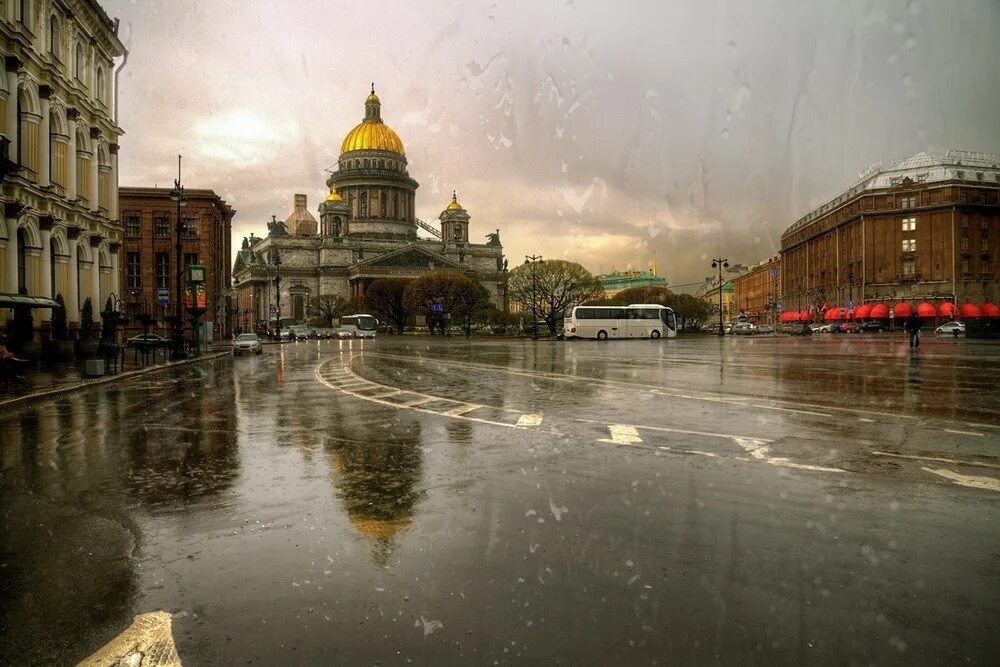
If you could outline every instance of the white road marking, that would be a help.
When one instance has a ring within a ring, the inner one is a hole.
[[[530,427],[539,426],[542,422],[543,416],[539,414],[522,414],[519,418],[516,425],[523,427]]]
[[[662,432],[677,433],[691,435],[697,435],[735,440],[739,439],[754,440],[760,443],[770,443],[770,440],[751,438],[745,438],[730,434],[716,433],[654,426],[630,424],[631,428]],[[578,418],[574,421],[585,423],[605,424],[606,422],[595,420]]]
[[[947,478],[957,484],[968,487],[1000,492],[1000,479],[978,476],[965,475],[946,469],[935,469],[927,467],[922,467],[923,470],[936,475]]]
[[[954,434],[963,435],[975,436],[980,437],[985,437],[985,434],[976,432],[958,430],[950,429],[942,429],[946,432]]]
[[[875,419],[865,418],[861,417],[863,418],[859,418],[859,421],[867,423],[875,423]]]
[[[607,442],[620,445],[637,444],[642,442],[635,427],[629,425],[615,424],[610,424],[608,427],[611,439],[600,439],[601,442]]]
[[[791,462],[787,458],[779,457],[767,458],[767,463],[777,466],[814,471],[843,473],[845,470],[839,468],[835,468]]]
[[[760,460],[765,459],[769,448],[765,446],[766,441],[753,438],[749,438],[733,437],[734,441],[742,448],[753,457]]]
[[[484,406],[481,405],[471,404],[469,405],[465,405],[454,408],[443,413],[444,414],[450,416],[459,416],[478,409]]]
[[[981,423],[967,423],[968,426],[973,427],[983,428],[1000,429],[1000,425],[989,424]]]
[[[996,464],[987,462],[964,460],[940,457],[913,455],[895,453],[879,451],[872,451],[873,455],[923,461],[932,461],[966,466],[994,468],[1000,469],[1000,464]]]
[[[794,408],[785,408],[781,407],[756,404],[751,404],[751,407],[774,410],[792,412],[809,415],[825,417],[832,417],[832,414],[810,411]]]

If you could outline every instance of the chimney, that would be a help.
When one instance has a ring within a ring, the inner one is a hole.
[[[303,194],[294,194],[294,210],[305,210],[307,207],[307,195]]]

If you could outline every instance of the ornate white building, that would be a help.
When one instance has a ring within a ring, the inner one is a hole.
[[[0,37],[6,75],[0,77],[0,131],[5,152],[1,159],[4,222],[0,225],[0,293],[17,294],[22,287],[32,296],[52,297],[62,293],[71,327],[80,320],[80,310],[86,298],[91,297],[96,320],[109,293],[118,293],[118,251],[122,231],[118,221],[118,138],[122,133],[116,119],[116,60],[123,64],[127,53],[117,34],[118,21],[110,19],[95,0],[0,0]],[[35,313],[35,322],[48,319],[50,310]],[[0,324],[10,315],[10,309],[0,308]]]
[[[279,275],[281,315],[301,320],[308,315],[310,300],[327,294],[359,299],[373,280],[386,277],[414,277],[433,271],[461,272],[484,284],[496,304],[502,304],[501,286],[506,268],[498,231],[487,235],[488,243],[470,243],[470,216],[454,195],[439,216],[441,231],[416,218],[414,203],[418,184],[408,173],[403,141],[381,118],[381,104],[373,89],[365,102],[365,118],[344,137],[337,169],[326,181],[331,193],[319,207],[319,223],[307,209],[306,195],[295,194],[293,211],[284,222],[270,222],[267,238],[247,238],[236,257],[233,275],[238,296],[237,317],[244,326],[274,318],[272,306],[276,305],[275,277]],[[436,238],[417,238],[418,225]]]

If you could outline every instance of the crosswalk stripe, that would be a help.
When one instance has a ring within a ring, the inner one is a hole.
[[[612,424],[608,426],[611,439],[601,439],[602,442],[608,442],[622,445],[643,443],[642,439],[639,437],[638,432],[634,426],[618,424]]]
[[[539,414],[524,414],[519,417],[516,426],[527,427],[539,426],[542,422],[543,416]]]

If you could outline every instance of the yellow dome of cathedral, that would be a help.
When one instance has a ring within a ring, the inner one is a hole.
[[[363,121],[352,129],[346,136],[342,142],[341,153],[363,150],[380,150],[405,155],[405,150],[402,142],[396,133],[387,125],[383,122],[380,116],[380,101],[375,93],[373,84],[371,92],[365,102],[366,113]]]

